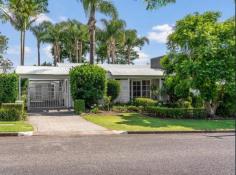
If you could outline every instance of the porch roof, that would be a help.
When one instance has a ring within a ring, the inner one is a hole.
[[[97,64],[103,68],[113,76],[163,76],[163,70],[150,68],[150,65],[131,65],[103,64]],[[71,68],[82,64],[70,63],[58,63],[56,67],[46,66],[18,66],[16,69],[16,73],[20,75],[68,75]]]

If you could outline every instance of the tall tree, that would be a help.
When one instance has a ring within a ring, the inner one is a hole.
[[[177,1],[175,0],[144,0],[147,5],[146,9],[148,10],[152,10],[160,7],[165,6],[170,3],[174,3]]]
[[[149,42],[148,38],[144,37],[138,37],[137,32],[136,30],[126,30],[125,33],[124,51],[125,53],[124,52],[127,62],[127,64],[131,64],[131,58],[132,50],[133,52],[135,48],[141,48],[145,43],[149,43]]]
[[[2,56],[4,52],[7,48],[8,39],[4,34],[3,36],[0,32],[0,58],[3,58],[3,56]]]
[[[52,44],[52,53],[54,57],[54,64],[55,66],[57,62],[61,62],[62,44],[63,28],[64,26],[59,23],[54,25],[49,22],[48,22],[47,26],[46,33],[42,39],[43,42]]]
[[[35,26],[32,26],[30,29],[35,37],[36,37],[37,43],[37,51],[38,57],[37,59],[38,65],[39,67],[41,63],[40,62],[40,47],[43,39],[46,34],[46,31],[49,24],[48,22],[43,22]]]
[[[87,15],[89,16],[88,24],[90,37],[90,64],[94,64],[94,60],[96,48],[96,41],[95,37],[96,25],[96,12],[99,12],[109,16],[116,17],[117,15],[117,11],[115,7],[111,1],[107,0],[80,0],[80,1],[82,4],[86,14]]]
[[[16,30],[20,31],[20,64],[24,66],[25,46],[25,34],[26,32],[32,24],[37,18],[39,14],[47,12],[47,10],[48,0],[4,0],[2,4],[0,4],[1,17],[5,20],[3,21],[8,21],[13,25]]]
[[[70,20],[65,22],[64,34],[63,39],[64,37],[64,45],[67,49],[67,55],[69,55],[69,59],[71,62],[75,62],[79,63],[83,62],[82,57],[85,52],[84,48],[88,41],[88,27],[85,25],[75,20]],[[73,59],[71,58],[74,57]],[[69,50],[69,54],[68,52]]]
[[[117,49],[117,45],[123,45],[125,39],[125,35],[124,30],[126,24],[125,23],[123,20],[115,19],[109,21],[105,19],[103,19],[101,20],[104,27],[103,30],[100,31],[100,38],[105,42],[106,46],[106,54],[109,64],[110,62],[113,64],[117,63],[116,56]]]
[[[175,95],[186,96],[190,90],[194,90],[204,101],[204,104],[209,116],[214,117],[217,109],[223,100],[226,94],[231,95],[235,93],[235,50],[235,27],[234,18],[223,22],[219,22],[220,13],[216,12],[206,12],[202,14],[196,13],[192,15],[189,15],[176,23],[175,30],[168,38],[168,47],[170,51],[163,64],[168,70],[166,78],[178,80],[174,88]]]

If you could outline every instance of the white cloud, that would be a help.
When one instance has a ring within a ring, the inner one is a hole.
[[[60,22],[65,21],[69,20],[68,19],[68,17],[62,16],[60,16],[59,19]]]
[[[169,36],[173,31],[173,26],[172,26],[168,24],[164,24],[162,25],[157,25],[153,27],[152,28],[153,31],[149,32],[148,35],[149,40],[151,40],[155,41],[159,43],[166,43],[167,41],[168,34]]]
[[[35,22],[37,25],[45,21],[48,21],[53,23],[54,22],[50,17],[43,13],[41,15],[40,13],[37,17],[36,21]]]
[[[12,55],[20,55],[20,46],[10,46],[7,50],[7,54]],[[25,55],[27,55],[31,54],[32,49],[30,47],[26,46],[25,47]]]
[[[49,44],[44,47],[42,48],[44,49],[42,49],[45,56],[50,59],[53,59],[53,57],[51,53],[52,46],[53,45]]]
[[[150,58],[149,60],[150,56],[149,55],[141,50],[137,47],[133,49],[137,52],[137,53],[139,56],[139,58],[134,60],[134,62],[133,60],[134,64],[139,65],[146,65],[150,63]]]

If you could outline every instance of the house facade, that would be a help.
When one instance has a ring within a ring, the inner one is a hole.
[[[58,63],[56,67],[44,66],[19,66],[16,68],[16,72],[19,76],[19,98],[21,98],[21,89],[20,85],[22,79],[28,79],[27,102],[27,106],[29,110],[38,109],[46,109],[69,108],[73,108],[73,102],[70,91],[69,72],[73,67],[81,65],[80,64],[70,63]],[[138,97],[156,98],[161,99],[161,96],[156,92],[162,87],[163,75],[163,70],[155,68],[151,68],[150,65],[115,65],[109,64],[103,65],[97,64],[101,67],[106,70],[108,79],[114,79],[120,82],[121,89],[120,93],[118,97],[115,101],[119,103],[126,103],[135,98]]]

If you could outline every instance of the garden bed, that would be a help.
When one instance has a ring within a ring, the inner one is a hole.
[[[111,112],[113,113],[102,113],[96,114],[88,114],[83,117],[89,121],[104,127],[112,130],[133,131],[224,131],[235,130],[235,120],[211,120],[189,119],[164,119],[148,117],[138,113],[117,113]]]

